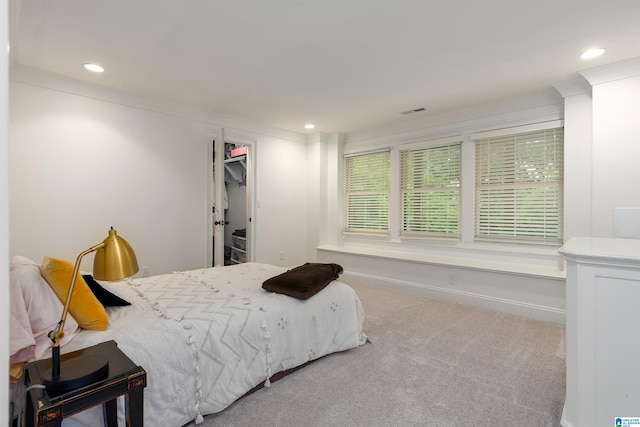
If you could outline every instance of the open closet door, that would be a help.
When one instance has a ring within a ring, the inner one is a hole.
[[[213,178],[213,193],[212,220],[213,240],[212,245],[213,249],[212,260],[212,266],[220,266],[224,265],[224,230],[225,216],[224,183],[224,130],[220,129],[216,138],[212,142]]]
[[[254,143],[237,137],[226,135],[224,129],[220,129],[211,144],[212,150],[212,208],[211,212],[212,246],[212,266],[231,265],[251,261],[252,236],[253,176],[252,154],[254,150]]]

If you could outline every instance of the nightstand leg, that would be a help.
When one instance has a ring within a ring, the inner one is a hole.
[[[103,412],[104,410],[105,425],[108,427],[118,427],[117,420],[117,399],[113,399],[108,401],[104,403],[104,407]]]
[[[126,427],[143,427],[143,420],[144,416],[143,412],[144,390],[146,386],[146,372],[140,371],[129,378],[128,389],[128,393],[124,396],[125,400],[125,411]]]
[[[143,390],[142,388],[138,390],[133,390],[128,393],[124,398],[129,402],[126,402],[127,417],[127,427],[143,427]]]

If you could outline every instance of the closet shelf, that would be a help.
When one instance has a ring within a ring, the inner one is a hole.
[[[242,182],[246,171],[246,156],[244,155],[233,158],[225,159],[224,164],[225,170],[228,172],[232,179],[238,182]]]
[[[235,163],[237,162],[241,164],[245,169],[246,167],[246,155],[242,155],[240,156],[234,157],[226,159],[224,161],[225,164]]]

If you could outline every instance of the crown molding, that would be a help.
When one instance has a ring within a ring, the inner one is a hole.
[[[34,86],[121,105],[132,107],[205,123],[209,125],[253,133],[297,142],[306,143],[307,135],[283,129],[253,123],[245,119],[226,115],[186,105],[129,94],[92,83],[16,64],[12,64],[10,68],[10,81]]]
[[[578,73],[582,76],[593,86],[599,84],[601,84],[623,79],[640,76],[640,57],[630,59],[609,64],[581,71]]]

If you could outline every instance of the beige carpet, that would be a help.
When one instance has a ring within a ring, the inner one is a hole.
[[[463,426],[559,426],[565,391],[564,326],[377,287],[354,285],[365,307],[365,331],[372,342],[362,347],[326,357],[237,402],[219,414],[207,416],[202,426]]]

